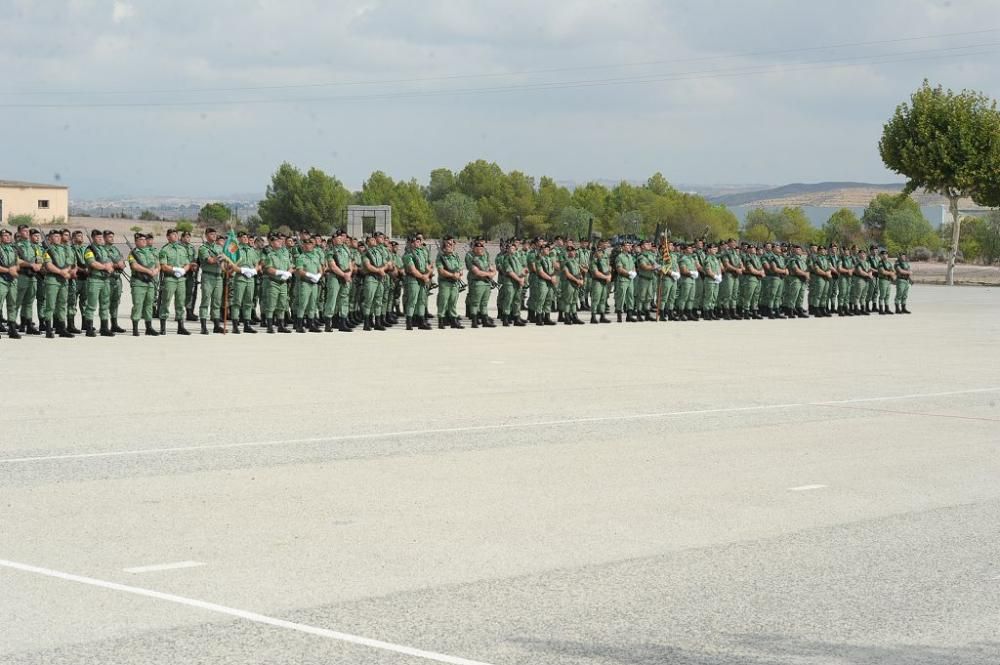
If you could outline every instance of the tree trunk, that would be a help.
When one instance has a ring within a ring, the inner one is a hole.
[[[949,195],[950,206],[950,210],[953,220],[952,245],[949,254],[946,277],[946,282],[948,286],[954,286],[954,269],[959,249],[959,243],[961,228],[958,203],[959,199],[958,195]]]

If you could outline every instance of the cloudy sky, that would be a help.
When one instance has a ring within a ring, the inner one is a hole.
[[[843,0],[831,2],[780,0],[487,1],[403,0],[0,0],[0,136],[0,179],[51,181],[58,176],[78,198],[120,194],[209,195],[262,191],[279,162],[321,167],[355,189],[374,169],[423,182],[435,167],[459,168],[476,157],[556,180],[638,179],[660,170],[674,183],[779,183],[829,180],[900,181],[881,166],[876,147],[882,124],[925,77],[951,88],[974,88],[1000,98],[1000,36],[997,0]]]

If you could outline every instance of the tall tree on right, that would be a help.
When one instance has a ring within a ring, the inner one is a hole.
[[[947,283],[952,286],[954,269],[960,239],[959,198],[968,197],[978,204],[991,207],[1000,206],[1000,116],[995,101],[978,92],[964,90],[959,93],[932,86],[926,81],[911,97],[911,102],[898,105],[892,118],[885,124],[879,146],[880,155],[888,168],[907,177],[906,195],[920,188],[948,197],[954,224],[947,270]]]

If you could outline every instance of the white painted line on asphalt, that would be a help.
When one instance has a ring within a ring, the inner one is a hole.
[[[126,568],[123,569],[124,572],[133,573],[142,573],[191,568],[207,565],[205,563],[194,561],[183,561],[177,562]]]
[[[374,639],[363,637],[267,616],[261,614],[167,593],[53,570],[21,563],[0,559],[0,566],[15,570],[88,585],[173,603],[238,618],[257,623],[309,634],[380,650],[393,652],[424,659],[454,665],[490,665],[483,662],[433,652]]]
[[[282,446],[350,441],[427,436],[431,435],[526,429],[584,424],[593,424],[653,419],[801,408],[841,404],[913,399],[993,392],[1000,392],[1000,387],[956,391],[890,396],[834,401],[821,401],[692,410],[579,418],[572,418],[533,422],[519,422],[455,427],[354,434],[308,438],[227,443],[85,453],[77,453],[0,459],[0,464],[8,464],[130,456],[260,447]]]
[[[807,485],[796,487],[788,488],[788,491],[799,492],[809,491],[827,488],[827,485],[815,484],[813,485]]]

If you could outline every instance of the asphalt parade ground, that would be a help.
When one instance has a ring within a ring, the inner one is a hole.
[[[909,297],[913,315],[790,320],[659,323],[334,334],[174,336],[156,338],[0,339],[3,417],[0,439],[0,662],[6,664],[229,663],[707,665],[996,664],[1000,657],[1000,289],[916,286]]]

